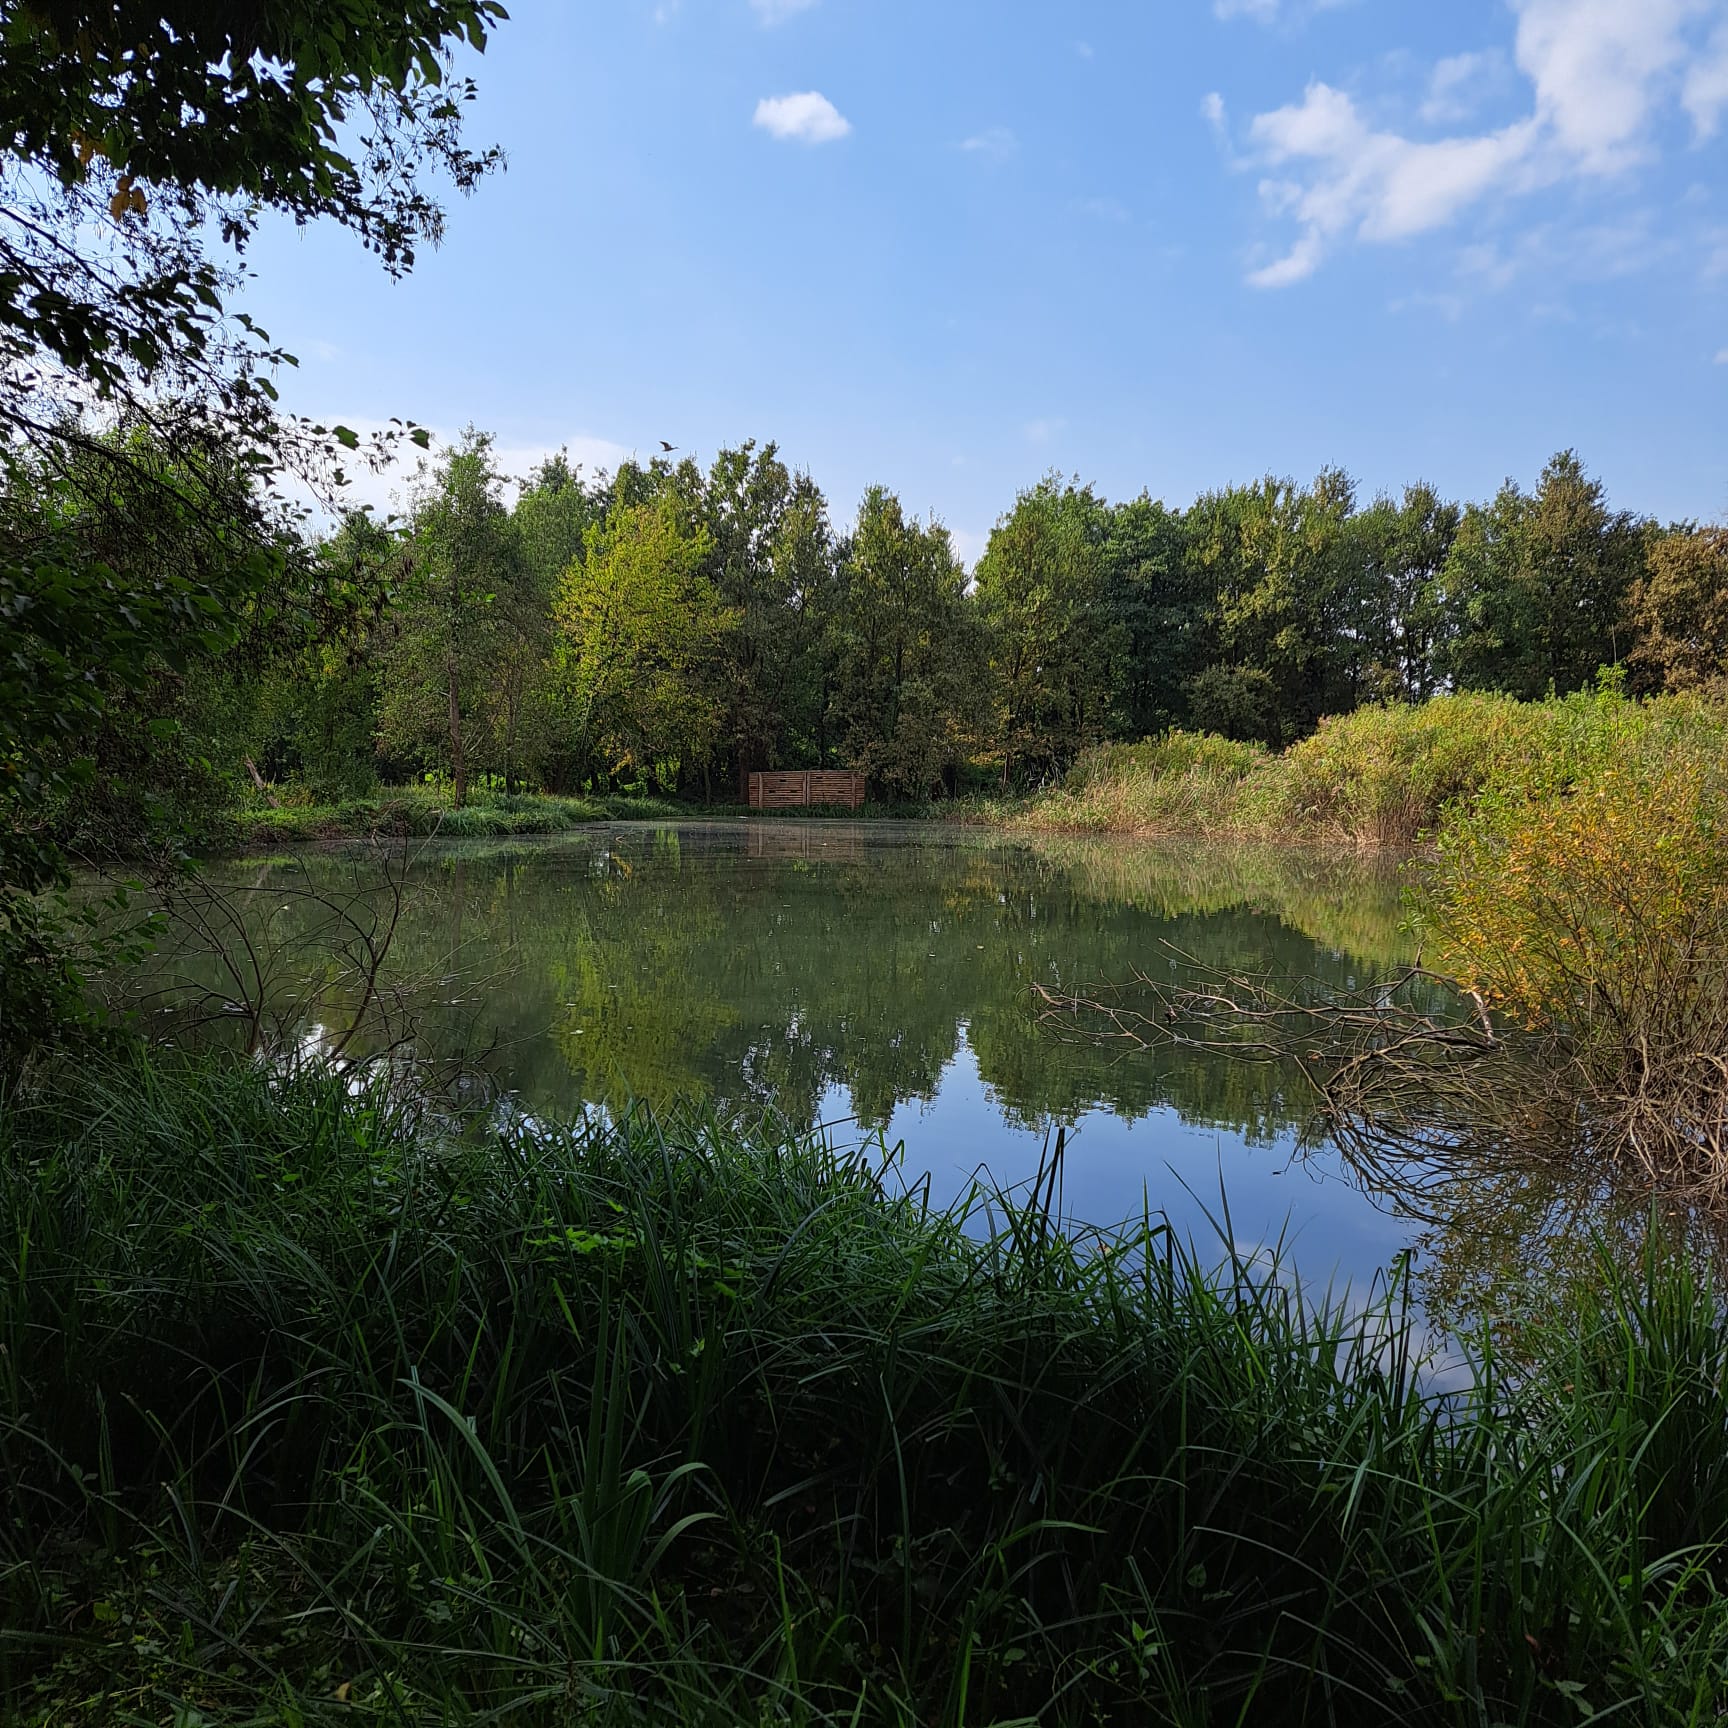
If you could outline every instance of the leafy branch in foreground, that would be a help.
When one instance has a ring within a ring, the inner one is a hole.
[[[284,569],[289,538],[282,482],[294,474],[324,492],[341,486],[358,434],[279,416],[272,371],[293,361],[233,305],[248,242],[268,215],[349,228],[397,274],[442,233],[443,209],[420,177],[430,169],[465,191],[500,162],[497,151],[464,148],[459,123],[473,87],[453,74],[452,45],[480,47],[503,12],[494,0],[402,0],[390,7],[265,0],[243,6],[103,0],[0,0],[0,454],[0,1034],[3,1049],[21,1021],[75,999],[77,979],[59,915],[32,898],[65,879],[64,859],[50,832],[55,803],[98,772],[92,738],[117,694],[234,645],[247,605]]]

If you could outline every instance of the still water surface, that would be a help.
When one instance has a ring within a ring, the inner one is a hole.
[[[1366,1191],[1329,1147],[1304,1143],[1313,1100],[1297,1074],[1190,1050],[1141,1051],[1066,1040],[1039,1019],[1032,986],[1077,992],[1178,966],[1177,952],[1218,968],[1314,977],[1351,986],[1394,973],[1406,958],[1396,862],[1273,848],[1009,839],[969,829],[802,822],[622,824],[534,842],[423,845],[414,852],[389,966],[426,992],[418,1023],[422,1047],[480,1050],[515,1105],[538,1114],[690,1104],[733,1116],[773,1112],[850,1144],[877,1130],[904,1146],[902,1170],[947,1200],[984,1175],[1000,1186],[1027,1181],[1058,1126],[1068,1130],[1063,1206],[1072,1217],[1105,1226],[1151,1209],[1204,1237],[1227,1203],[1231,1236],[1246,1249],[1285,1235],[1305,1280],[1365,1282],[1417,1234],[1389,1197]],[[352,853],[318,852],[211,872],[251,931],[283,1002],[313,981],[328,916],[307,890],[344,895],[377,867]],[[184,953],[169,968],[194,973],[208,964]]]

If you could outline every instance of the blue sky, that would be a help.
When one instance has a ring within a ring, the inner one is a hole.
[[[1228,481],[1343,465],[1367,494],[1423,477],[1458,496],[1485,496],[1507,475],[1529,482],[1554,449],[1575,445],[1618,503],[1664,517],[1728,517],[1728,0],[580,0],[520,0],[481,60],[470,136],[506,146],[509,170],[451,209],[447,243],[395,285],[340,232],[270,230],[255,250],[250,310],[303,361],[283,392],[291,407],[360,425],[403,414],[448,435],[470,421],[493,432],[514,467],[561,443],[593,466],[668,440],[699,455],[747,437],[772,440],[825,486],[842,521],[874,481],[946,521],[970,558],[1017,490],[1055,467],[1120,498],[1146,490],[1175,504]]]

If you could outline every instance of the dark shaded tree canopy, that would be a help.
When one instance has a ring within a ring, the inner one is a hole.
[[[184,678],[246,635],[280,637],[283,617],[329,614],[312,593],[325,566],[308,560],[281,496],[289,477],[338,490],[356,434],[281,417],[270,372],[293,361],[233,305],[248,240],[267,215],[343,225],[397,274],[443,232],[438,178],[465,192],[500,160],[461,143],[461,117],[473,87],[453,74],[452,50],[481,47],[504,11],[491,0],[237,0],[164,0],[157,4],[0,0],[0,972],[0,1016],[36,1013],[68,986],[67,950],[38,891],[63,878],[66,815],[102,779],[150,778],[149,752],[111,752],[123,709],[161,745],[176,733]]]

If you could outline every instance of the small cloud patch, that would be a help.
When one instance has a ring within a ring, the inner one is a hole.
[[[751,8],[764,26],[773,26],[814,7],[819,0],[750,0]]]
[[[1013,155],[1017,148],[1017,139],[1010,129],[1000,126],[994,126],[963,140],[959,147],[964,152],[994,162],[1003,162]]]
[[[753,124],[779,140],[815,145],[838,141],[851,134],[852,126],[827,98],[818,92],[811,91],[761,99],[756,109]]]

